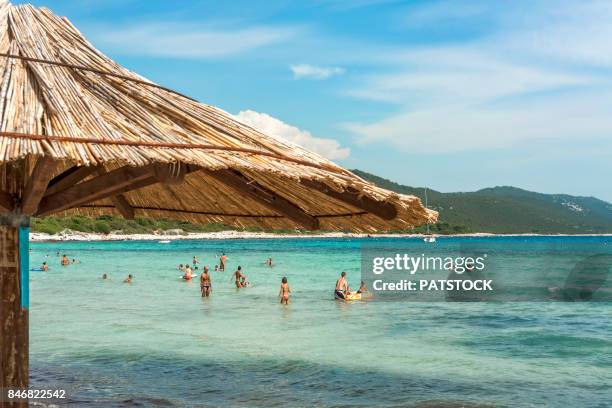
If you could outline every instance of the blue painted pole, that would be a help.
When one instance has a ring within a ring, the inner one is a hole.
[[[20,226],[18,235],[19,245],[19,260],[20,278],[21,300],[21,307],[25,309],[29,309],[29,273],[30,269],[29,264],[29,226]]]

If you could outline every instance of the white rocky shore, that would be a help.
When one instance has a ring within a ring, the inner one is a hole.
[[[307,238],[340,238],[344,237],[355,238],[373,236],[368,234],[352,233],[328,233],[314,234],[310,233],[306,234],[297,232],[294,234],[284,234],[260,232],[228,231],[197,233],[187,233],[180,230],[170,230],[158,233],[144,234],[123,234],[119,231],[108,234],[80,232],[76,231],[66,230],[57,234],[35,233],[30,233],[30,241],[111,241],[134,240],[150,240],[154,241],[169,240],[195,240],[218,239],[284,239]],[[374,236],[412,237],[421,236],[417,234],[377,234]]]
[[[170,230],[158,233],[144,234],[124,234],[118,231],[109,234],[78,232],[77,231],[65,230],[57,234],[35,233],[30,233],[30,241],[122,241],[131,240],[135,241],[140,240],[156,241],[175,240],[196,240],[219,239],[290,239],[301,238],[305,239],[314,238],[354,238],[377,237],[422,237],[425,235],[419,234],[375,234],[353,233],[325,233],[317,234],[307,233],[283,234],[259,232],[227,231],[200,233],[186,233],[181,230]],[[460,234],[464,237],[495,236],[501,234],[477,233],[471,234]],[[504,236],[537,236],[542,234],[508,234]],[[612,236],[612,234],[584,234],[590,236],[595,235]],[[557,234],[561,236],[566,234]]]

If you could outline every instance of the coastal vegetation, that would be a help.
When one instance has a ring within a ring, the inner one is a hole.
[[[432,232],[437,233],[481,232],[496,233],[582,234],[603,233],[612,233],[612,204],[593,197],[583,197],[564,194],[543,194],[507,186],[499,186],[471,192],[462,192],[444,193],[429,189],[427,191],[429,208],[439,211],[439,223],[432,227]],[[424,188],[402,185],[378,176],[358,170],[352,170],[355,174],[383,188],[405,194],[415,195],[424,200]],[[443,231],[436,231],[440,226]],[[416,230],[423,230],[422,226]]]

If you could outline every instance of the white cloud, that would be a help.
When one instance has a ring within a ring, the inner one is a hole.
[[[373,123],[355,123],[345,124],[346,128],[358,136],[358,140],[365,143],[382,141],[413,153],[452,153],[468,151],[518,147],[528,153],[532,142],[545,141],[553,145],[563,140],[573,140],[580,143],[580,139],[603,140],[612,140],[612,123],[609,119],[609,107],[612,103],[609,91],[596,95],[589,94],[571,99],[561,98],[556,101],[524,103],[485,108],[471,105],[445,106],[436,106],[406,111]],[[547,154],[539,148],[538,154]]]
[[[570,73],[558,72],[554,69],[538,67],[516,62],[506,61],[488,50],[475,47],[457,46],[425,49],[396,50],[391,57],[397,68],[392,72],[366,77],[363,85],[347,93],[362,98],[389,102],[417,104],[444,104],[460,102],[480,102],[497,98],[557,89],[562,87],[584,85],[593,83],[593,77]]]
[[[322,79],[327,79],[335,75],[340,75],[344,73],[346,69],[339,67],[323,67],[315,66],[307,64],[299,64],[297,65],[291,65],[290,69],[296,79],[300,79],[304,78],[321,80]]]
[[[612,65],[612,43],[608,40],[612,35],[609,22],[612,18],[612,4],[596,1],[540,10],[515,10],[502,18],[506,20],[488,37],[446,45],[437,44],[408,47],[377,54],[376,60],[382,68],[377,73],[362,77],[358,85],[346,92],[355,97],[395,104],[394,113],[375,121],[346,123],[345,127],[354,133],[361,142],[386,142],[409,152],[444,153],[484,149],[497,149],[517,146],[528,151],[530,142],[547,140],[551,143],[564,140],[578,141],[589,138],[601,141],[612,140],[612,125],[608,108],[612,102],[612,77],[609,72]]]
[[[147,22],[124,26],[98,26],[91,30],[91,37],[94,44],[110,49],[115,52],[133,55],[192,58],[206,58],[223,57],[246,52],[250,50],[290,40],[299,30],[294,27],[270,26],[258,26],[234,28],[220,28],[215,26],[181,22]]]
[[[559,63],[571,63],[601,67],[612,67],[612,23],[612,3],[607,0],[596,0],[594,1],[582,1],[567,3],[562,3],[553,8],[545,8],[542,12],[546,18],[545,22],[533,20],[530,26],[505,39],[503,45],[513,52],[529,52],[540,57],[553,58]]]
[[[283,139],[290,142],[301,146],[331,160],[339,160],[347,158],[350,153],[350,149],[341,147],[339,142],[333,139],[315,137],[309,132],[288,124],[265,113],[261,113],[250,110],[246,110],[238,113],[235,117],[242,122],[266,134]]]

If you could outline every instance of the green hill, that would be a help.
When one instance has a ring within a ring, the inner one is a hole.
[[[474,232],[507,233],[542,233],[546,234],[565,233],[571,234],[588,233],[612,233],[612,204],[593,197],[583,197],[560,194],[544,194],[532,192],[513,187],[503,186],[483,189],[473,192],[443,193],[433,190],[427,189],[429,207],[438,211],[440,215],[438,228],[443,232],[461,232],[467,230]],[[415,195],[424,200],[424,188],[418,188],[401,185],[391,181],[359,170],[352,170],[357,175],[382,187],[399,193]]]

